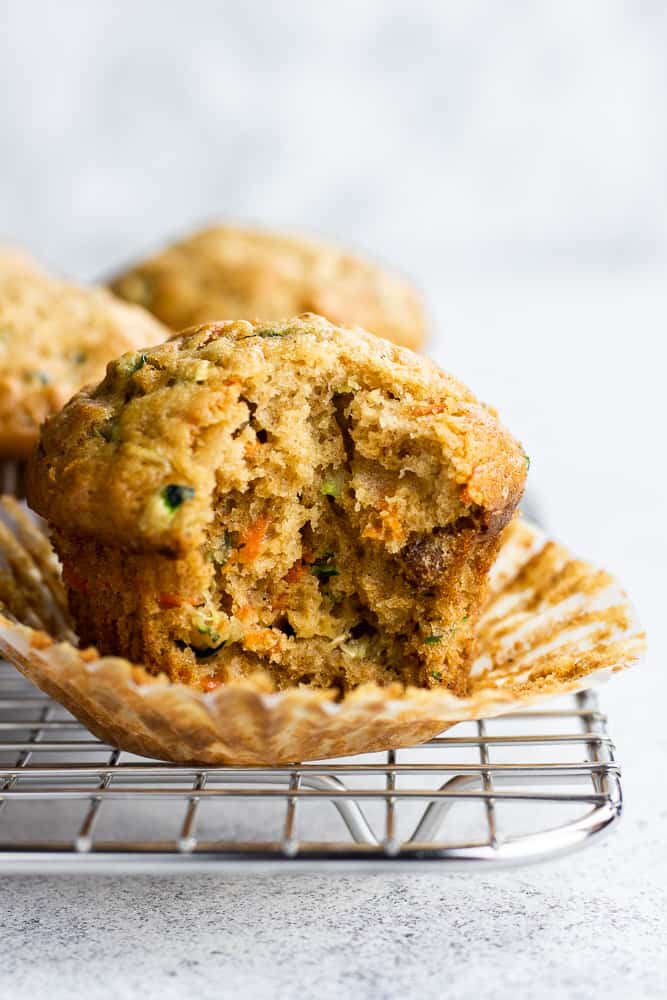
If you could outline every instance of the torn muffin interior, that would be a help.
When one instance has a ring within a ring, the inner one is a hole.
[[[443,608],[437,597],[456,560],[456,503],[441,492],[437,525],[432,524],[438,477],[393,469],[384,457],[364,458],[363,451],[368,442],[368,426],[360,412],[369,390],[344,391],[333,385],[325,392],[303,394],[300,418],[291,434],[307,436],[306,447],[319,457],[290,495],[265,497],[218,487],[214,501],[215,517],[201,552],[210,569],[199,605],[174,616],[178,642],[195,671],[208,672],[201,660],[216,657],[216,669],[239,670],[238,649],[272,663],[272,674],[281,686],[293,682],[348,688],[367,680],[424,683],[438,679],[427,669],[436,643],[440,668],[450,646],[461,647],[456,632],[467,621],[469,599],[461,589]],[[254,400],[248,400],[248,422],[244,431],[244,461],[252,480],[265,481],[286,457],[274,414],[259,412]],[[425,448],[414,447],[411,462],[435,473]]]
[[[502,504],[484,505],[483,492],[470,486],[481,465],[469,462],[476,438],[466,427],[491,421],[493,440],[500,425],[456,382],[454,395],[426,363],[368,336],[339,331],[313,316],[286,324],[219,324],[143,355],[141,366],[121,359],[86,405],[103,411],[105,433],[91,434],[87,456],[110,471],[109,484],[129,481],[133,461],[143,463],[136,518],[140,536],[119,543],[118,532],[102,539],[55,523],[55,541],[63,559],[73,612],[83,640],[96,643],[103,651],[127,654],[184,682],[207,688],[263,670],[274,688],[303,684],[346,691],[364,682],[409,684],[465,691],[473,634],[489,566],[518,501],[525,471],[521,448],[506,434],[502,440],[510,473]],[[50,452],[47,433],[39,462]]]

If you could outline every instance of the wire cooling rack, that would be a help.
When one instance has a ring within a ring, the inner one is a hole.
[[[10,665],[0,662],[0,868],[3,872],[62,870],[137,871],[222,870],[306,868],[426,866],[487,868],[542,859],[583,846],[610,829],[621,815],[620,775],[606,723],[593,693],[587,692],[550,704],[549,708],[460,725],[419,747],[345,759],[271,768],[190,767],[145,760],[100,743],[61,707],[28,683]]]

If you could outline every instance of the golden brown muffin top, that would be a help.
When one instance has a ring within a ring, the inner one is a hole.
[[[328,454],[313,454],[319,428],[307,426],[313,393],[344,402],[347,419],[364,425],[364,457],[370,470],[380,456],[387,470],[384,483],[371,473],[358,484],[358,496],[393,493],[406,531],[429,529],[427,523],[410,523],[418,517],[440,523],[469,509],[493,519],[514,508],[525,484],[526,460],[522,448],[466,387],[428,360],[359,329],[337,328],[322,318],[310,314],[278,323],[237,321],[205,325],[149,350],[127,354],[109,365],[106,378],[97,388],[85,388],[45,425],[27,477],[30,504],[59,529],[131,549],[182,552],[199,545],[215,513],[215,496],[252,489],[257,497],[285,497],[308,481],[309,470],[330,461]],[[411,476],[431,477],[431,469],[438,472],[438,497],[423,510],[411,510]],[[422,468],[411,468],[418,443]],[[248,461],[249,449],[259,449],[261,460]]]
[[[426,340],[427,322],[421,301],[408,282],[371,262],[352,255],[336,246],[315,240],[229,226],[219,226],[202,231],[174,244],[115,278],[110,288],[123,299],[142,305],[176,332],[201,323],[231,319],[276,320],[307,312],[321,314],[334,323],[358,325],[396,343],[416,349]]]
[[[100,380],[109,360],[130,349],[157,344],[169,336],[169,332],[145,311],[120,301],[104,290],[83,288],[61,282],[43,272],[23,252],[0,248],[0,459],[23,459],[30,453],[39,435],[39,427],[48,416],[56,412],[82,385]]]

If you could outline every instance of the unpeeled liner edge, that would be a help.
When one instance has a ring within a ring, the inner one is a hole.
[[[95,649],[80,650],[45,630],[18,622],[4,604],[0,604],[0,650],[28,679],[58,701],[103,742],[138,755],[188,764],[259,766],[329,758],[409,746],[426,741],[457,722],[506,714],[553,696],[588,688],[638,660],[644,650],[644,638],[626,595],[609,574],[572,556],[564,547],[548,539],[539,530],[521,519],[510,527],[491,576],[489,598],[478,627],[477,657],[473,666],[470,696],[462,698],[440,688],[364,685],[337,699],[337,692],[302,686],[269,693],[251,678],[204,692],[150,674],[141,666],[119,657],[100,656]],[[9,517],[17,517],[14,501]]]

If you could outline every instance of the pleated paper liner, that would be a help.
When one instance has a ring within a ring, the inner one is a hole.
[[[488,602],[480,623],[469,697],[462,698],[441,690],[365,685],[336,700],[336,692],[299,687],[269,694],[253,679],[224,685],[208,694],[148,673],[143,667],[118,657],[100,656],[94,648],[79,650],[69,623],[58,564],[46,538],[16,499],[2,498],[0,508],[5,523],[0,523],[0,650],[29,679],[62,704],[104,742],[137,754],[185,763],[260,765],[342,756],[421,743],[459,721],[502,714],[550,696],[587,687],[630,665],[641,656],[645,642],[625,593],[608,573],[576,558],[524,521],[511,526],[493,572]]]

